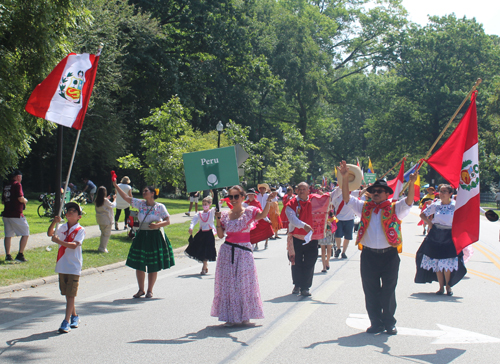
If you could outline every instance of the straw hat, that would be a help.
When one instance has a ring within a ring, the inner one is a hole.
[[[352,191],[357,190],[361,186],[362,180],[362,174],[361,170],[358,166],[351,164],[346,164],[349,168],[348,174],[349,180],[349,190]],[[341,175],[339,173],[338,183],[339,187],[342,187],[343,179]]]
[[[428,193],[430,193],[435,192],[435,188],[431,186],[426,189]]]
[[[266,192],[269,192],[270,190],[270,188],[268,184],[266,183],[261,183],[263,184],[258,184],[257,188],[259,191],[261,187],[262,187],[266,188]]]

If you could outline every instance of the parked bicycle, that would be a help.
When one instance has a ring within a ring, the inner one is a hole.
[[[52,194],[44,193],[39,196],[39,201],[42,202],[39,206],[37,210],[39,217],[54,217],[55,194],[53,192]]]

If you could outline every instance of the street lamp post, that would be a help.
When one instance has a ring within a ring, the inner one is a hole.
[[[216,129],[218,133],[218,139],[217,148],[220,148],[220,142],[221,134],[223,130],[224,127],[222,122],[219,120],[218,124],[216,125]],[[214,189],[214,201],[216,208],[217,211],[219,211],[219,204],[218,193],[218,189]]]

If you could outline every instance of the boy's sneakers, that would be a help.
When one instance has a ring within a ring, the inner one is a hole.
[[[64,319],[58,331],[60,333],[69,333],[67,332],[71,331],[70,324],[65,320]]]
[[[80,321],[78,314],[77,316],[75,316],[71,315],[70,323],[70,327],[73,328],[78,328]]]
[[[13,259],[11,255],[9,254],[7,254],[5,258],[5,261],[13,261]]]
[[[15,260],[19,262],[27,262],[26,258],[25,258],[23,253],[18,253]]]

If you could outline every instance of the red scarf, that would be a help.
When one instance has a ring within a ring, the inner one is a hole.
[[[381,209],[386,211],[390,211],[392,202],[388,200],[387,200],[383,202],[379,204],[378,204],[372,201],[368,202],[366,206],[367,211],[374,210],[373,213],[378,213]]]
[[[66,234],[66,238],[63,240],[66,242],[73,242],[79,230],[83,228],[80,226],[76,228],[68,235],[69,230],[69,226],[68,229],[64,234]],[[65,253],[66,247],[61,245],[60,244],[57,257],[57,261],[59,261],[64,254]]]
[[[262,207],[259,201],[255,198],[253,201],[247,200],[244,202],[250,206],[253,206],[259,208],[262,212]]]

